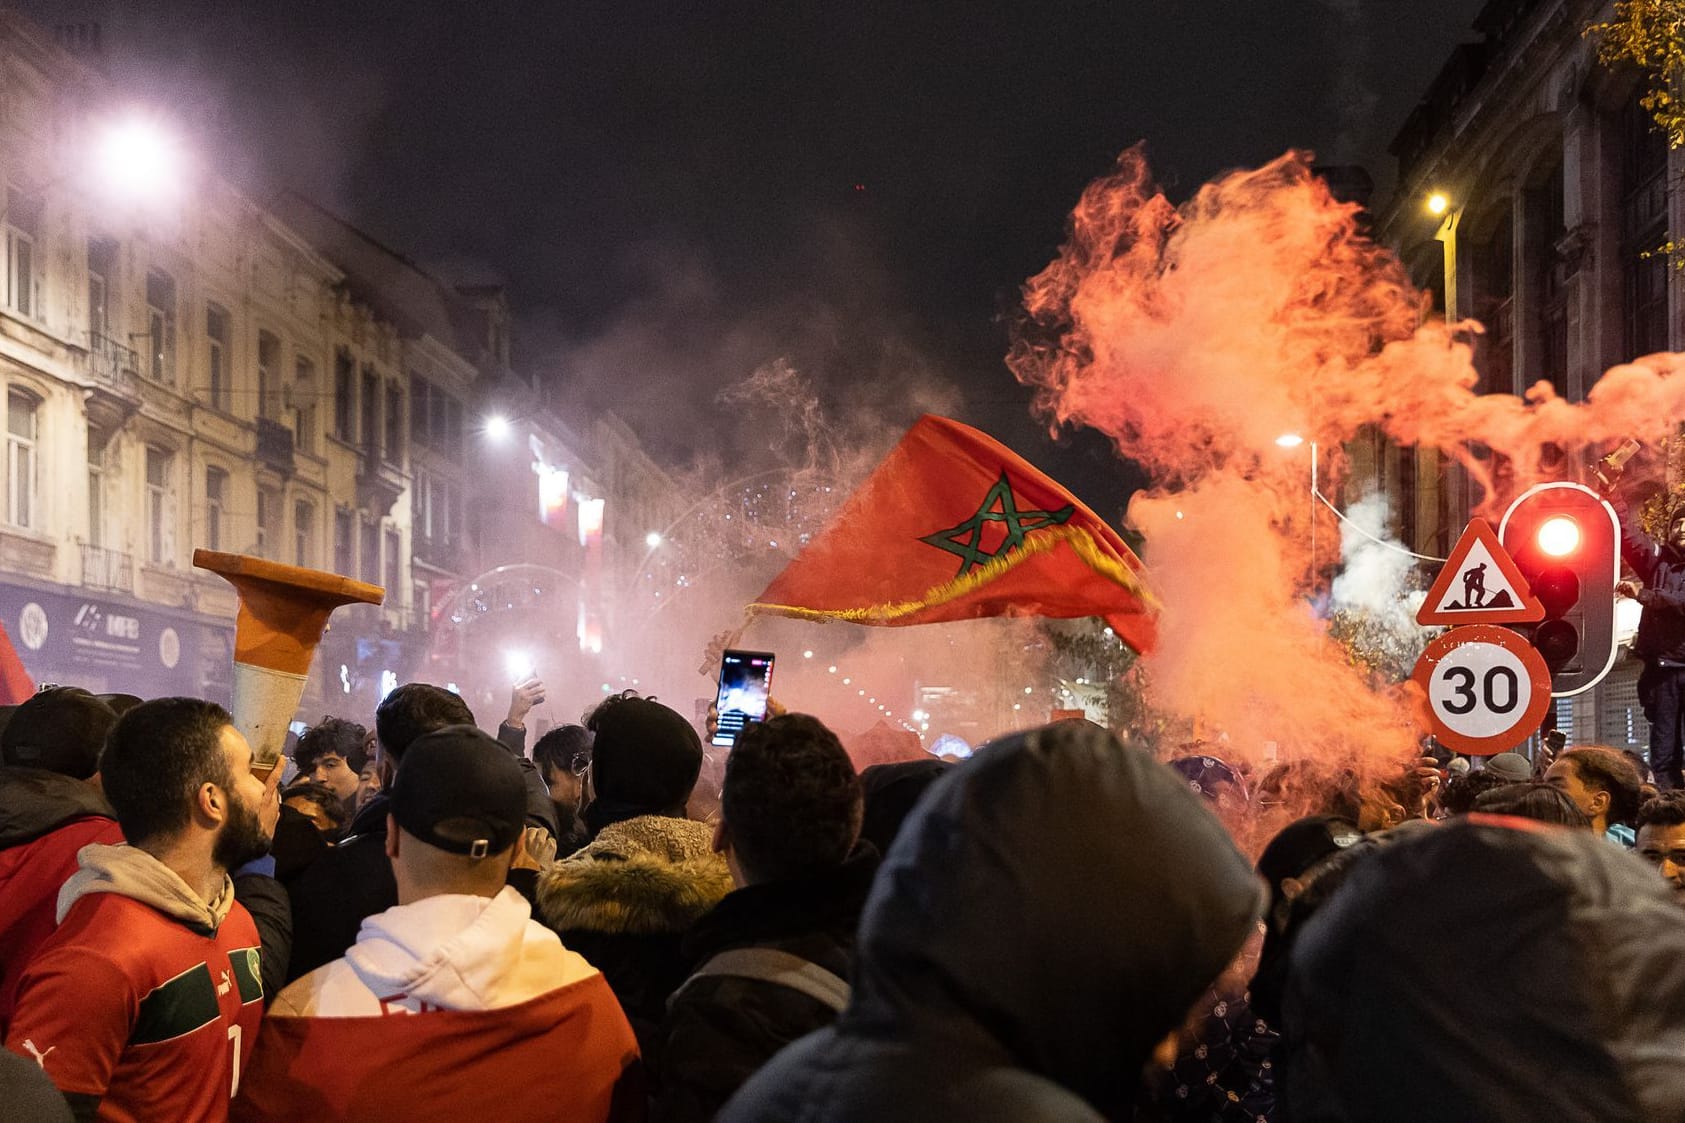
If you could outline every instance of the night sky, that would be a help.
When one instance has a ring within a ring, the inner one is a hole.
[[[1075,197],[1121,150],[1143,139],[1163,183],[1179,198],[1216,172],[1308,146],[1325,162],[1365,163],[1385,190],[1393,172],[1385,146],[1482,6],[1481,0],[1241,0],[690,3],[613,0],[547,4],[200,0],[25,0],[40,20],[100,19],[115,81],[181,120],[193,151],[257,196],[283,185],[309,194],[448,278],[505,281],[519,317],[518,358],[582,406],[614,405],[664,459],[683,464],[698,456],[752,468],[771,454],[739,408],[717,404],[718,391],[780,356],[812,379],[832,417],[869,417],[891,432],[932,406],[983,426],[1069,482],[1106,517],[1116,519],[1133,480],[1096,438],[1048,443],[1001,360],[1019,285],[1053,256]]]

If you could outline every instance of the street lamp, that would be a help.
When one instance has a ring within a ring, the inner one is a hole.
[[[187,158],[175,135],[158,118],[135,111],[123,117],[109,119],[98,125],[92,146],[80,152],[64,170],[33,188],[38,196],[69,181],[107,197],[113,202],[129,205],[155,206],[179,195],[185,187]],[[0,200],[0,220],[8,216],[12,195]]]
[[[1309,526],[1311,568],[1314,575],[1317,554],[1316,506],[1321,497],[1318,486],[1318,447],[1316,441],[1310,441]],[[1287,432],[1277,437],[1275,442],[1279,448],[1290,449],[1297,448],[1307,443],[1303,436],[1295,432]]]
[[[645,539],[646,546],[651,550],[658,548],[663,543],[663,537],[659,531],[651,531],[646,534]]]
[[[1429,213],[1435,216],[1443,216],[1450,207],[1450,200],[1443,192],[1435,191],[1427,197],[1425,205]]]
[[[511,431],[511,424],[507,417],[500,414],[494,414],[487,417],[484,422],[484,433],[491,440],[495,442],[501,442],[507,438]]]
[[[100,132],[93,155],[95,175],[112,194],[143,202],[158,202],[174,196],[182,188],[184,159],[176,137],[154,116],[135,111],[106,123]]]

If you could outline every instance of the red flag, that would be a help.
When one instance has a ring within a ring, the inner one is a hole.
[[[35,692],[35,686],[7,634],[4,625],[0,623],[0,705],[17,705],[29,699]]]
[[[1110,527],[1060,485],[987,435],[950,419],[927,415],[914,425],[820,535],[772,582],[749,611],[897,626],[1004,615],[1037,615],[1059,618],[1100,616],[1136,651],[1149,651],[1155,640],[1155,599],[1146,585],[1142,563]]]

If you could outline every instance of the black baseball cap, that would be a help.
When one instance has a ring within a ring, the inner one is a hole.
[[[1363,837],[1363,833],[1355,823],[1341,817],[1322,815],[1299,819],[1281,830],[1268,844],[1258,859],[1257,868],[1260,875],[1269,883],[1273,900],[1279,898],[1282,882],[1289,878],[1297,878],[1331,855],[1351,846]]]
[[[6,765],[38,768],[80,779],[88,779],[98,770],[99,758],[108,735],[119,715],[107,702],[81,688],[56,686],[43,689],[18,706],[0,735],[0,752]]]
[[[390,793],[391,811],[401,829],[423,842],[451,853],[479,858],[504,852],[515,844],[523,829],[526,811],[526,787],[519,766],[502,744],[472,725],[454,725],[432,731],[414,740],[401,758]]]

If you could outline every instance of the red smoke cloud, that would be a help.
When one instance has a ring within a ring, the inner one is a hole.
[[[1574,451],[1627,435],[1650,441],[1667,434],[1685,410],[1685,379],[1673,379],[1677,356],[1655,356],[1609,371],[1580,405],[1561,401],[1542,381],[1523,397],[1479,394],[1468,336],[1479,326],[1432,321],[1395,257],[1362,234],[1354,206],[1335,202],[1303,153],[1289,153],[1264,167],[1227,174],[1176,207],[1156,189],[1140,149],[1123,154],[1114,173],[1088,187],[1072,215],[1071,238],[1057,259],[1025,286],[1028,322],[1008,361],[1018,378],[1038,389],[1038,406],[1055,422],[1096,427],[1151,474],[1156,484],[1132,500],[1129,519],[1147,536],[1147,561],[1165,602],[1161,647],[1149,664],[1156,702],[1230,735],[1240,756],[1276,740],[1286,756],[1378,761],[1407,758],[1420,732],[1404,697],[1371,690],[1305,603],[1312,584],[1308,448],[1278,448],[1276,437],[1295,432],[1324,449],[1322,487],[1331,494],[1341,465],[1332,451],[1368,426],[1403,444],[1437,448],[1468,466],[1487,494],[1480,508],[1488,512],[1503,502],[1465,442],[1480,442],[1508,458],[1514,476],[1501,484],[1510,493],[1541,477],[1540,456],[1548,442]],[[1324,568],[1334,560],[1335,529],[1330,515],[1322,522]]]

